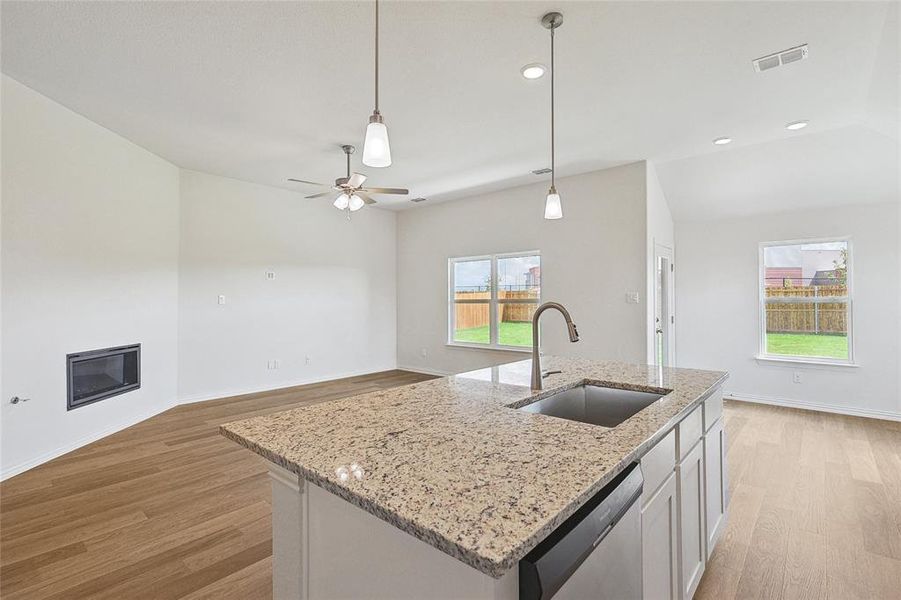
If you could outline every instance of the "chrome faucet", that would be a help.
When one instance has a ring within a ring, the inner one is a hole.
[[[544,311],[551,308],[558,310],[563,316],[566,322],[568,330],[570,342],[579,342],[579,335],[575,324],[572,320],[569,312],[564,306],[556,302],[546,302],[538,307],[532,317],[532,336],[533,340],[532,349],[532,365],[531,388],[534,390],[541,390],[543,376],[541,368],[539,350],[539,318]]]

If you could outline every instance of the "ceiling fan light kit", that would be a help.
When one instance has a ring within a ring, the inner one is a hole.
[[[370,116],[365,135],[362,160],[363,164],[371,167],[382,168],[392,165],[388,132],[379,109],[379,7],[378,0],[375,0],[375,104],[373,114]]]
[[[550,12],[543,16],[541,22],[544,27],[550,30],[550,81],[551,99],[550,103],[551,143],[551,184],[546,199],[544,218],[548,220],[562,219],[563,215],[561,199],[555,187],[555,63],[554,46],[555,30],[562,25],[563,19],[562,14],[558,12]]]
[[[349,204],[349,200],[348,195],[342,192],[335,200],[333,204],[338,210],[344,210],[348,208]]]

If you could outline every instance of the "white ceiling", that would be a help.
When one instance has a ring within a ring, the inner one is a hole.
[[[523,63],[548,61],[548,34],[538,19],[550,9],[563,11],[565,24],[558,32],[558,176],[644,159],[658,161],[661,179],[678,218],[710,209],[712,195],[698,198],[700,189],[723,189],[763,175],[759,171],[740,177],[745,161],[762,156],[773,167],[796,147],[827,160],[842,159],[841,138],[874,145],[867,153],[897,144],[897,44],[886,42],[886,31],[898,29],[888,3],[850,2],[384,2],[381,10],[382,64],[381,109],[390,130],[394,165],[383,170],[354,167],[368,174],[372,185],[405,186],[434,202],[537,180],[529,171],[548,164],[548,80],[525,81],[518,72]],[[327,182],[343,174],[342,142],[360,146],[372,103],[372,2],[11,2],[2,3],[2,72],[182,167],[302,191],[309,189],[284,181],[288,176]],[[759,75],[752,69],[752,58],[808,42],[810,59]],[[729,197],[742,212],[755,212],[764,205],[746,192]],[[812,126],[795,134],[783,130],[785,122],[810,118]],[[405,208],[416,206],[404,199],[380,198],[380,206]],[[724,149],[709,142],[722,134],[736,139]],[[889,137],[868,138],[870,125],[889,130]],[[736,174],[705,183],[726,168],[738,169]],[[779,151],[758,150],[790,137]],[[894,86],[874,88],[874,81],[894,78]]]
[[[863,126],[849,126],[843,128],[737,148],[730,151],[686,158],[657,165],[657,173],[672,213],[679,220],[702,220],[848,205],[898,201],[898,141]]]

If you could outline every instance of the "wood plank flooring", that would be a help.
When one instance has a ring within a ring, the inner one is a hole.
[[[178,598],[267,599],[271,597],[270,489],[263,460],[218,435],[216,426],[223,422],[424,380],[430,377],[396,371],[295,388],[181,406],[0,484],[0,594],[3,600],[57,598],[173,599]],[[901,424],[897,423],[727,401],[725,411],[731,504],[729,522],[695,596],[700,599],[763,598],[889,599],[901,597]]]
[[[271,598],[271,492],[264,460],[218,434],[218,425],[225,422],[430,379],[424,375],[400,371],[392,371],[281,390],[180,406],[10,479],[0,484],[0,596],[3,600],[103,598],[120,599],[231,598],[248,600]]]
[[[725,406],[730,503],[728,524],[708,564],[695,598],[725,600],[736,598],[797,599],[901,599],[901,423],[730,401]]]

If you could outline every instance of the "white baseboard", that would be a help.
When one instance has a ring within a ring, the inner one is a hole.
[[[895,421],[901,421],[901,413],[895,412],[834,405],[817,403],[774,397],[732,392],[724,392],[724,398],[739,401],[787,407],[815,411]]]
[[[0,481],[5,480],[51,460],[80,448],[115,433],[137,424],[147,419],[162,413],[174,407],[174,403],[158,409],[139,414],[96,432],[24,462],[5,469],[0,474]]]
[[[212,400],[216,400],[255,393],[270,392],[311,384],[373,374],[381,372],[395,370],[401,367],[391,366],[377,367],[373,369],[356,370],[330,374],[326,376],[299,379],[286,382],[282,381],[274,385],[268,385],[243,388],[235,388],[208,393],[192,395],[179,398],[177,404],[181,405]]]
[[[454,374],[449,372],[439,370],[416,366],[408,366],[398,365],[396,369],[417,373],[442,377],[448,376]]]

